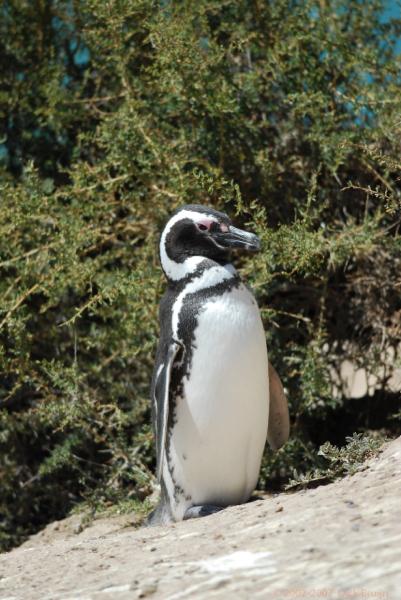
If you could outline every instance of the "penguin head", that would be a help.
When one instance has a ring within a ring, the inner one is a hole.
[[[253,234],[234,227],[226,214],[201,205],[186,205],[176,210],[165,226],[160,239],[160,255],[162,267],[168,279],[177,281],[183,278],[195,270],[198,265],[206,259],[209,259],[220,264],[227,264],[229,260],[229,254],[232,249],[241,249],[251,251],[256,251],[260,249],[260,243],[258,237]]]

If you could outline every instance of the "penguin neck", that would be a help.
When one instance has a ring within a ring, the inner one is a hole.
[[[175,297],[172,308],[172,330],[174,339],[179,340],[183,339],[183,331],[180,332],[179,323],[181,310],[186,300],[189,296],[198,298],[197,302],[203,302],[205,298],[220,295],[239,285],[240,279],[233,265],[229,263],[222,265],[215,261],[208,259],[204,259],[199,267],[177,282],[169,280],[168,286],[170,291]],[[200,310],[192,306],[192,311]]]
[[[191,282],[202,277],[213,269],[214,277],[218,278],[221,277],[221,281],[228,279],[232,277],[237,277],[237,273],[235,268],[232,263],[228,262],[221,263],[211,259],[199,256],[194,256],[187,259],[182,263],[178,264],[181,268],[179,277],[177,277],[177,271],[175,271],[176,278],[170,277],[168,272],[163,268],[165,274],[169,285],[169,287],[178,288],[176,287],[182,288]]]

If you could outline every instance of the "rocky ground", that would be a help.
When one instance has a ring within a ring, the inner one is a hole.
[[[364,600],[369,599],[399,600],[401,596],[401,437],[385,446],[382,453],[368,463],[365,470],[332,484],[311,490],[273,496],[229,509],[206,518],[175,524],[167,527],[135,529],[129,516],[101,519],[82,531],[78,516],[51,525],[20,547],[0,557],[0,600],[133,600],[137,598],[180,600],[196,598],[275,599],[315,598]]]

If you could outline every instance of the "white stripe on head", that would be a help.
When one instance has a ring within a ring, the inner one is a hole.
[[[166,239],[173,226],[182,219],[189,219],[196,223],[202,222],[206,219],[211,220],[217,223],[220,221],[213,215],[208,213],[202,213],[185,209],[180,211],[169,220],[164,229],[160,241],[160,252],[161,264],[164,271],[168,278],[177,281],[181,279],[196,269],[199,264],[205,260],[205,257],[201,256],[192,256],[179,263],[171,259],[168,255],[166,249]]]

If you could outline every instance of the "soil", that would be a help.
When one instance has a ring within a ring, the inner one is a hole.
[[[81,516],[75,516],[52,524],[18,548],[0,556],[0,600],[132,600],[139,598],[178,600],[203,598],[268,599],[282,600],[323,598],[331,600],[401,599],[401,437],[385,445],[380,455],[367,463],[364,470],[334,483],[311,490],[273,495],[200,519],[154,528],[135,528],[135,516],[129,515],[96,520],[84,530]]]

